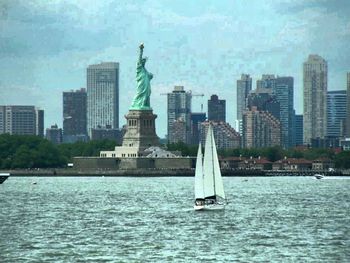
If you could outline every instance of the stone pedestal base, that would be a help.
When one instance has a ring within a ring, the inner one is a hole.
[[[129,110],[129,113],[125,117],[127,120],[127,131],[123,138],[123,142],[122,146],[125,147],[140,148],[138,149],[142,151],[147,148],[151,146],[159,146],[159,138],[156,133],[155,124],[155,120],[158,116],[154,114],[152,110]]]

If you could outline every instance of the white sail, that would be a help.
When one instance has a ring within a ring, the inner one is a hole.
[[[200,143],[199,146],[197,156],[195,172],[195,198],[198,199],[204,199],[204,193],[203,174],[203,161],[202,148]]]
[[[212,140],[213,150],[212,149],[213,157],[213,165],[215,186],[215,192],[216,196],[218,196],[224,199],[225,199],[224,187],[223,184],[220,168],[217,152],[216,147],[213,131],[211,135]]]
[[[213,130],[211,125],[209,125],[206,140],[204,158],[203,166],[204,182],[204,197],[214,196],[214,195],[225,199],[224,187],[223,184],[219,163],[216,147]]]
[[[213,196],[215,195],[215,191],[214,187],[215,183],[214,177],[213,152],[213,143],[211,135],[212,133],[212,128],[210,124],[207,133],[205,145],[203,166],[204,182],[204,196],[206,197]]]

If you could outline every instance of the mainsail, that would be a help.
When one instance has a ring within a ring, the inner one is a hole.
[[[225,199],[225,196],[222,179],[219,164],[217,153],[212,127],[210,124],[209,126],[206,138],[204,158],[203,164],[203,168],[204,180],[203,179],[204,187],[204,196],[205,198],[213,196],[217,196]]]
[[[224,199],[225,199],[224,187],[223,184],[220,168],[217,152],[214,136],[213,131],[211,135],[212,140],[213,150],[213,165],[215,185],[215,192],[216,196],[218,196]]]

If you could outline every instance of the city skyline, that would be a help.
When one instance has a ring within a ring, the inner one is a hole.
[[[273,74],[281,76],[292,76],[294,80],[294,97],[296,114],[303,113],[302,100],[303,85],[302,78],[302,64],[309,54],[320,54],[328,63],[328,90],[346,90],[346,73],[350,68],[350,48],[347,44],[350,38],[350,26],[346,18],[350,10],[350,3],[346,1],[301,1],[293,3],[286,1],[262,3],[256,0],[247,5],[242,1],[233,3],[227,2],[215,3],[208,1],[201,5],[179,1],[158,3],[153,1],[135,2],[111,1],[87,5],[82,1],[75,1],[69,4],[58,0],[48,4],[32,1],[20,3],[15,1],[6,1],[0,4],[2,32],[1,37],[1,62],[7,66],[0,69],[2,94],[0,104],[5,105],[35,105],[45,110],[45,128],[55,123],[62,124],[62,92],[73,89],[86,88],[86,66],[104,61],[120,62],[120,94],[119,123],[120,127],[126,123],[124,117],[135,93],[135,68],[137,57],[136,51],[140,42],[145,42],[150,59],[148,63],[149,70],[153,73],[151,104],[154,111],[158,115],[157,127],[160,138],[166,134],[167,115],[162,109],[166,99],[159,94],[171,92],[175,85],[181,85],[187,90],[206,94],[203,98],[196,98],[193,102],[193,112],[199,112],[201,103],[207,113],[206,101],[213,93],[226,100],[227,122],[234,126],[236,115],[236,82],[242,73],[249,74],[253,80],[253,87],[262,74]]]

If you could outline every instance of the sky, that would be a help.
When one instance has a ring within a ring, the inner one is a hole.
[[[294,77],[294,103],[297,114],[302,114],[302,64],[310,54],[318,54],[328,61],[328,90],[344,90],[346,86],[346,72],[350,72],[350,0],[220,0],[203,0],[199,1],[187,0],[140,1],[124,0],[0,0],[0,105],[35,105],[45,110],[45,127],[55,124],[62,128],[62,92],[86,87],[86,69],[88,65],[108,61],[120,62],[120,126],[125,125],[125,117],[136,90],[135,76],[138,47],[141,42],[145,44],[144,55],[148,57],[146,69],[154,75],[151,84],[152,88],[151,105],[157,117],[157,136],[164,137],[166,133],[166,97],[160,94],[171,92],[175,85],[183,85],[185,89],[205,96],[192,98],[192,111],[199,112],[202,103],[206,112],[209,96],[216,93],[220,99],[226,99],[226,119],[233,127],[236,115],[236,81],[243,72],[252,76],[254,89],[256,81],[263,73]]]

